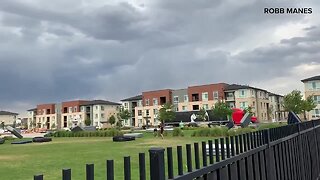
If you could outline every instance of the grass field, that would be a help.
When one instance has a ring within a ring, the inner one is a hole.
[[[11,145],[9,140],[4,145],[0,145],[0,180],[24,180],[33,179],[33,175],[38,174],[44,174],[44,178],[47,180],[61,180],[61,169],[66,168],[72,168],[72,179],[79,180],[85,179],[85,163],[95,163],[95,179],[104,179],[105,175],[106,159],[113,159],[115,164],[115,179],[123,179],[123,156],[131,156],[131,169],[132,179],[138,179],[138,154],[142,152],[146,153],[146,165],[149,166],[149,158],[148,149],[151,147],[163,147],[165,148],[170,146],[174,147],[173,151],[175,155],[177,145],[183,145],[183,147],[188,143],[199,142],[214,138],[204,137],[190,137],[188,134],[184,137],[175,137],[169,136],[164,139],[157,137],[153,137],[152,133],[150,134],[145,134],[145,136],[134,141],[128,142],[112,142],[112,138],[102,137],[63,138],[53,138],[52,142],[39,144],[35,143],[20,145]],[[178,174],[176,170],[174,174]],[[174,155],[174,161],[176,158]]]

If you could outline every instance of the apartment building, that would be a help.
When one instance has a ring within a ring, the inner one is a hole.
[[[270,107],[271,117],[272,121],[277,121],[286,120],[287,118],[288,112],[285,111],[283,105],[282,105],[284,100],[284,96],[272,93],[269,93]]]
[[[142,95],[137,95],[139,96],[135,96],[121,100],[122,104],[122,107],[126,110],[127,110],[131,113],[131,117],[127,120],[124,120],[123,125],[128,127],[135,126],[136,122],[136,118],[135,116],[136,112],[135,107],[142,107]]]
[[[72,101],[62,102],[61,107],[61,117],[60,126],[58,127],[67,128],[68,128],[76,126],[82,126],[84,125],[84,121],[86,117],[86,115],[85,111],[81,111],[80,108],[80,106],[88,102],[89,101],[81,100],[74,100],[76,101]]]
[[[17,119],[18,113],[11,112],[7,111],[0,111],[0,123],[3,123],[5,125],[13,125]]]
[[[102,100],[92,100],[94,101],[86,100],[76,100],[72,101],[68,101],[60,103],[43,104],[37,105],[37,108],[28,110],[28,124],[35,121],[37,128],[56,129],[67,128],[71,128],[77,126],[85,126],[85,120],[88,119],[91,121],[91,125],[96,126],[102,128],[108,126],[108,122],[109,118],[113,115],[117,118],[117,112],[119,111],[121,104],[113,102]],[[33,126],[29,128],[34,128]]]
[[[143,92],[142,95],[142,106],[139,106],[135,107],[135,118],[137,121],[135,122],[135,126],[139,126],[140,127],[144,125],[157,125],[160,123],[158,119],[158,114],[159,110],[163,104],[168,103],[172,104],[172,90],[170,89],[163,89],[165,90],[160,90]]]
[[[101,128],[106,128],[110,126],[108,122],[109,118],[113,115],[116,119],[117,118],[117,114],[120,110],[121,104],[109,101],[101,100],[92,100],[94,101],[89,101],[84,103],[80,105],[81,111],[81,113],[85,113],[83,117],[88,118],[90,118],[91,122],[91,125]]]
[[[36,127],[36,122],[37,108],[35,108],[27,110],[27,121],[28,129],[31,129]]]
[[[305,97],[308,98],[306,97],[312,96],[317,106],[307,114],[309,120],[314,119],[319,119],[320,117],[320,74],[319,76],[315,76],[301,80],[304,84]]]
[[[57,125],[59,125],[59,123],[61,116],[61,104],[57,104],[52,103],[48,104],[43,104],[37,105],[36,118],[36,127],[40,128],[53,129],[57,128]]]
[[[250,107],[252,108],[253,115],[257,117],[259,121],[266,121],[271,119],[271,115],[269,97],[269,92],[265,90],[245,85],[241,85],[233,84],[227,87],[225,91],[225,100],[229,107],[234,108],[239,108],[244,109]]]
[[[210,84],[206,85],[192,86],[188,87],[187,92],[188,90],[188,97],[189,101],[188,106],[188,110],[192,111],[197,110],[201,110],[199,109],[203,108],[207,110],[212,108],[216,102],[221,101],[225,99],[224,89],[228,87],[228,84],[224,83],[218,83],[216,84]]]

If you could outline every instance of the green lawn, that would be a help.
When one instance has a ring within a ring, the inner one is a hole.
[[[33,179],[33,175],[41,173],[46,180],[61,180],[61,169],[66,168],[72,168],[72,179],[79,180],[85,179],[85,163],[95,163],[95,179],[104,179],[105,175],[105,165],[107,159],[113,159],[115,163],[115,179],[123,179],[123,156],[131,156],[131,167],[132,179],[138,179],[138,153],[142,152],[146,153],[146,162],[148,167],[149,158],[148,149],[151,147],[166,147],[170,146],[174,147],[173,152],[175,161],[176,157],[176,146],[183,145],[183,157],[185,163],[185,144],[204,141],[214,138],[198,137],[191,137],[187,135],[184,137],[175,137],[169,136],[164,139],[157,137],[153,137],[151,132],[143,137],[130,142],[112,142],[112,138],[100,137],[63,138],[53,138],[53,142],[39,144],[35,143],[20,145],[11,145],[9,140],[4,145],[0,145],[0,179],[7,180],[24,180]],[[177,174],[177,170],[174,171],[175,175]]]

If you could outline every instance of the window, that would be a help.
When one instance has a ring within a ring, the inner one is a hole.
[[[153,105],[156,106],[158,105],[158,99],[157,98],[153,98]]]
[[[98,117],[98,114],[95,114],[95,119],[99,118]]]
[[[82,119],[82,115],[79,115],[79,119]]]
[[[188,102],[188,95],[184,95],[184,102]]]
[[[173,102],[174,104],[178,104],[179,102],[179,97],[178,96],[174,96],[173,98]]]
[[[101,111],[104,111],[104,106],[101,106]]]
[[[179,109],[178,107],[174,107],[174,109],[176,112],[180,110]]]
[[[69,107],[69,113],[72,113],[72,107]]]
[[[210,109],[209,108],[208,104],[203,104],[203,108],[206,110]]]
[[[312,85],[312,89],[316,89],[317,87],[316,86],[316,82],[312,82],[311,85]]]
[[[192,108],[193,106],[193,110],[199,110],[199,105],[193,105]]]
[[[149,110],[146,110],[146,116],[149,116]]]
[[[158,109],[153,109],[154,116],[155,115],[159,114],[158,113]]]
[[[208,92],[204,92],[203,94],[202,92],[202,101],[208,101]]]
[[[145,101],[145,105],[148,106],[149,106],[149,99],[146,99]]]
[[[77,112],[77,107],[75,106],[74,108],[74,112]]]
[[[142,116],[142,110],[138,110],[138,116]]]
[[[139,100],[138,103],[138,107],[142,107],[142,100]]]
[[[247,108],[248,105],[247,102],[240,102],[240,108],[243,109]]]
[[[98,110],[98,106],[95,106],[95,109]]]
[[[199,101],[199,94],[195,93],[197,94],[192,94],[192,100],[193,102],[198,101]]]
[[[101,118],[104,118],[104,114],[102,112],[101,114]]]
[[[245,90],[240,90],[239,98],[240,97],[245,98],[246,97],[246,93]]]
[[[313,99],[316,104],[320,104],[320,96],[313,96]]]
[[[187,106],[182,106],[182,111],[187,111]]]
[[[84,112],[85,109],[83,105],[81,108],[81,112]]]
[[[124,103],[124,107],[127,108],[128,108],[128,103]]]
[[[314,109],[312,114],[312,118],[320,117],[320,109]]]
[[[218,100],[219,99],[218,95],[219,97],[218,91],[214,91],[213,94],[213,98],[214,100]],[[233,95],[232,94],[232,96],[233,96]]]

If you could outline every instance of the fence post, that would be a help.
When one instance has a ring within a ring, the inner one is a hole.
[[[43,180],[43,175],[34,175],[34,180]]]
[[[114,180],[114,161],[112,160],[107,160],[106,163],[107,175],[106,173],[107,180]]]
[[[165,171],[164,154],[164,148],[153,148],[149,149],[150,167],[150,180],[165,180]]]
[[[86,164],[86,180],[94,180],[94,164]]]
[[[71,180],[71,169],[63,169],[62,172],[62,179],[65,180]]]
[[[303,180],[305,180],[305,173],[304,162],[303,153],[304,153],[302,149],[302,142],[303,140],[301,136],[302,136],[300,132],[301,132],[301,123],[299,123],[297,124],[298,128],[298,142],[297,140],[298,144],[299,154],[300,162],[299,166],[301,170],[300,172],[301,178]]]

